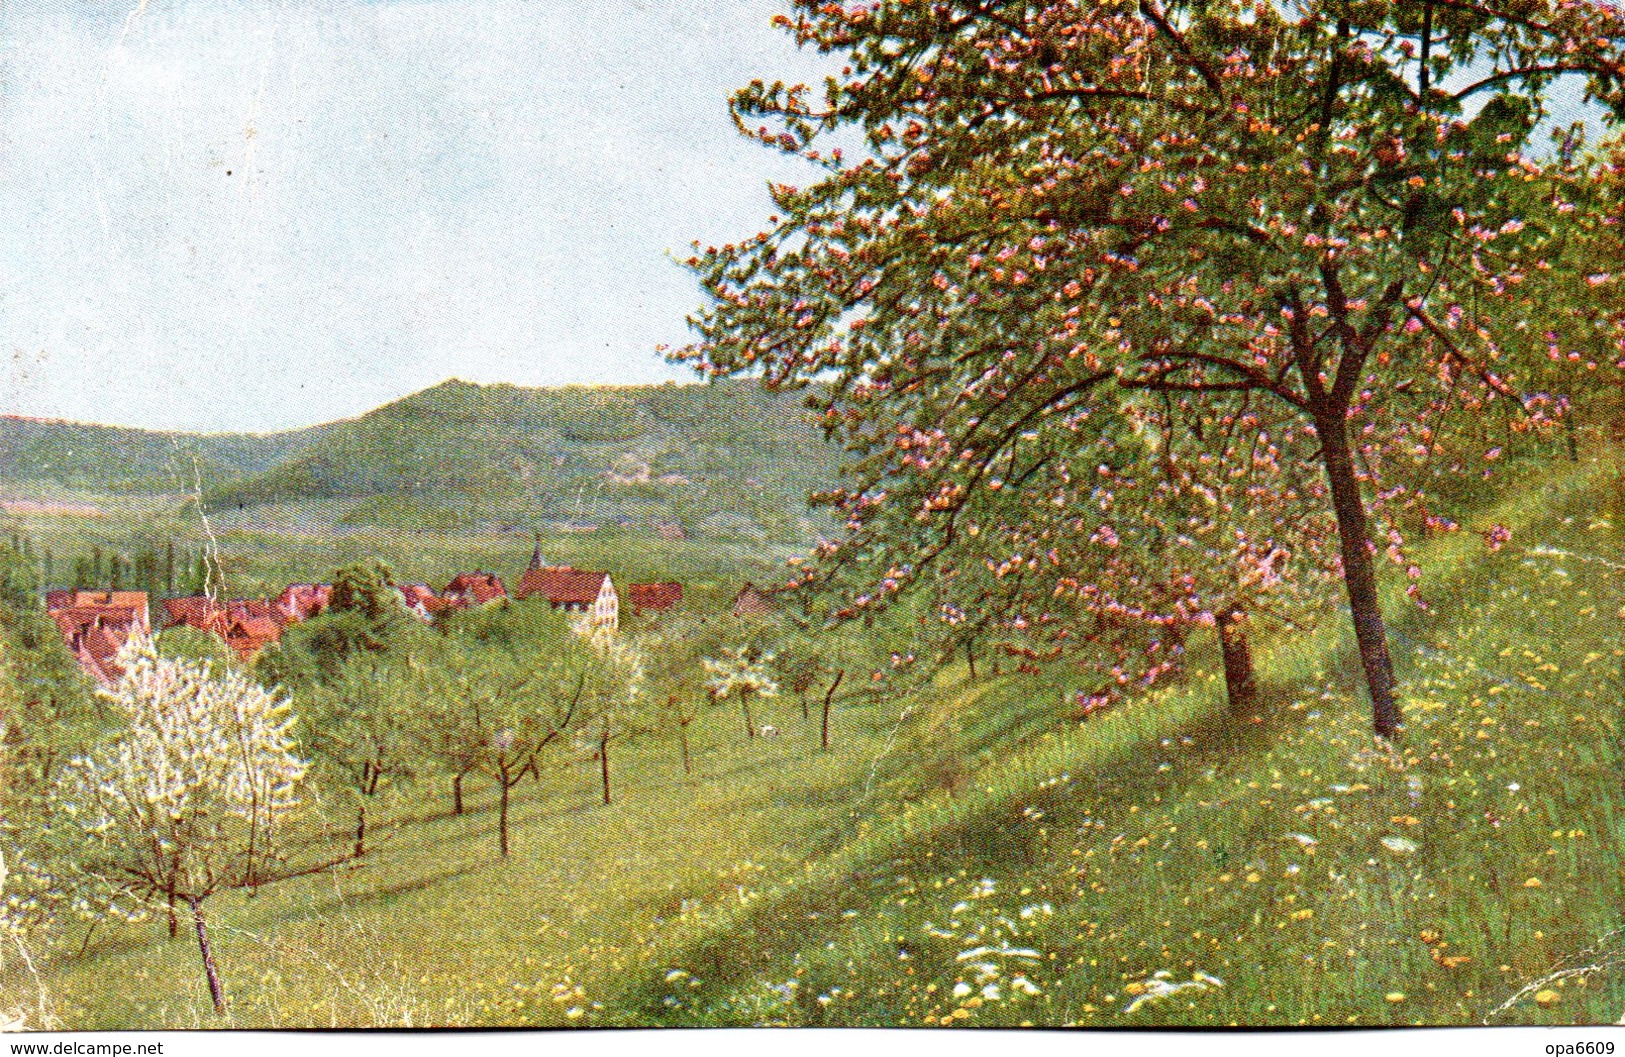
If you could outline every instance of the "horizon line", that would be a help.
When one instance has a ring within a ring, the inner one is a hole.
[[[479,382],[452,376],[428,386],[401,394],[356,414],[311,422],[301,425],[265,430],[237,429],[216,430],[181,428],[167,429],[56,416],[46,416],[7,412],[0,414],[0,421],[99,428],[169,436],[210,437],[275,437],[358,420],[389,406],[448,385],[458,384],[484,389],[505,388],[536,392],[563,392],[573,390],[649,390],[670,387],[705,386],[721,379],[704,376],[682,381],[668,379],[658,382],[629,383],[575,382],[557,385],[528,385],[512,382]]]

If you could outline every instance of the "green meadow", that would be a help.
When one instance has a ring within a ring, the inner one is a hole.
[[[688,729],[692,771],[686,774],[675,730],[653,726],[609,742],[613,802],[603,804],[596,741],[580,737],[513,789],[513,855],[496,852],[496,789],[471,777],[465,813],[454,816],[447,781],[431,772],[385,792],[374,807],[367,855],[334,871],[215,899],[210,920],[230,1010],[214,1016],[189,933],[169,940],[159,906],[146,921],[73,917],[33,952],[38,977],[7,961],[8,1005],[43,1007],[70,1028],[502,1025],[1345,1025],[1614,1023],[1625,1010],[1625,823],[1618,798],[1625,745],[1625,468],[1612,450],[1590,462],[1554,462],[1523,478],[1514,498],[1484,512],[1512,530],[1512,542],[1492,554],[1473,532],[1443,536],[1421,546],[1425,609],[1395,590],[1387,600],[1407,730],[1394,746],[1373,739],[1345,614],[1329,603],[1307,626],[1257,640],[1261,703],[1241,715],[1228,710],[1216,647],[1194,639],[1183,677],[1082,721],[1061,705],[1053,677],[950,665],[925,682],[834,701],[829,749],[820,748],[819,687],[806,720],[791,693],[755,702],[755,720],[780,736],[747,738],[729,701],[703,704]],[[508,573],[523,548],[513,539],[383,537],[311,543],[245,530],[233,542],[265,576],[356,543],[415,577],[476,563]],[[718,609],[751,566],[741,555],[668,542],[620,560],[714,584],[702,603]],[[288,854],[315,857],[345,846],[353,821],[349,802],[316,792]],[[553,539],[559,559],[608,555]]]

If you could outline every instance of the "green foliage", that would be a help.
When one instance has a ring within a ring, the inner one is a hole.
[[[879,767],[874,828],[744,906],[724,908],[659,961],[632,992],[628,1022],[677,1024],[1186,1026],[1612,1022],[1625,991],[1625,949],[1619,941],[1614,874],[1624,856],[1612,789],[1621,760],[1618,633],[1585,617],[1621,607],[1625,586],[1607,567],[1621,530],[1594,512],[1597,492],[1618,475],[1567,474],[1499,512],[1526,549],[1487,558],[1476,538],[1433,544],[1419,556],[1445,586],[1440,612],[1413,611],[1395,623],[1407,643],[1406,704],[1415,728],[1408,744],[1393,750],[1371,742],[1352,691],[1349,636],[1332,624],[1279,643],[1262,669],[1271,705],[1255,724],[1228,719],[1216,672],[1065,730],[1046,715],[1046,679],[951,680],[910,697],[895,756]],[[779,953],[746,963],[730,953],[744,949]]]
[[[449,639],[455,642],[470,642],[511,651],[540,644],[567,643],[570,626],[567,613],[555,610],[538,597],[521,601],[510,598],[482,606],[453,610],[438,618],[437,625]]]
[[[295,694],[294,703],[302,722],[301,745],[314,762],[321,782],[363,801],[412,776],[417,762],[410,737],[415,699],[411,690],[410,657],[360,653],[350,656],[330,681],[305,683]]]
[[[0,478],[12,481],[25,480],[119,492],[160,491],[191,491],[198,479],[210,483],[260,472],[319,435],[314,431],[268,435],[189,435],[75,423],[0,417]]]
[[[109,530],[95,519],[115,498],[186,497],[183,506],[162,512],[177,530],[196,536],[198,499],[217,524],[258,521],[296,503],[314,506],[348,533],[373,531],[422,537],[476,525],[527,526],[586,521],[605,534],[629,530],[647,541],[656,522],[675,522],[711,540],[750,537],[802,542],[822,524],[804,509],[807,492],[833,480],[836,452],[820,442],[794,397],[764,392],[756,382],[542,390],[449,381],[354,419],[271,436],[187,435],[0,418],[0,475],[40,495],[85,489],[54,508],[49,501],[30,517],[82,538]],[[82,586],[106,582],[86,567]],[[62,558],[60,576],[66,581],[72,559]]]
[[[387,830],[362,870],[221,899],[220,912],[256,940],[234,945],[224,967],[237,1025],[926,1024],[1211,1025],[1557,1023],[1614,1021],[1625,998],[1625,965],[1614,939],[1620,901],[1620,612],[1618,466],[1563,464],[1482,517],[1510,525],[1513,540],[1493,555],[1469,532],[1430,540],[1416,555],[1440,591],[1400,617],[1408,741],[1393,752],[1376,749],[1363,727],[1349,635],[1333,617],[1258,642],[1266,702],[1255,722],[1228,717],[1211,642],[1195,643],[1187,681],[1133,697],[1079,725],[1057,711],[1055,674],[968,678],[962,665],[904,682],[889,657],[908,625],[845,625],[825,656],[850,670],[834,703],[840,737],[827,754],[784,698],[765,702],[782,738],[745,740],[728,712],[705,708],[685,729],[694,766],[685,773],[673,727],[615,742],[616,803],[600,805],[592,729],[582,729],[511,792],[512,857],[494,855],[497,783],[480,775],[461,816],[446,813],[426,780],[383,789],[368,808]],[[70,1027],[177,1026],[207,1009],[173,988],[188,953],[141,930],[105,922],[79,957],[84,929],[68,934],[42,969]],[[1601,966],[1558,987],[1561,1003],[1546,1009],[1521,990],[1556,970]],[[664,642],[644,640],[650,696],[668,686]],[[1198,970],[1225,983],[1157,999],[1162,987],[1195,981]],[[377,684],[411,710],[429,683],[397,687]],[[439,672],[432,636],[411,663]],[[661,624],[678,646],[700,625]],[[884,694],[848,696],[881,671]],[[471,663],[497,645],[468,639]],[[314,827],[302,836],[318,847],[333,837]]]
[[[7,779],[0,796],[7,822],[20,827],[39,810],[62,761],[83,749],[104,720],[92,694],[91,684],[65,646],[56,625],[45,612],[30,563],[21,548],[0,548],[0,646],[7,658],[12,699],[3,719]]]
[[[381,623],[405,615],[404,600],[397,590],[393,572],[387,564],[376,558],[338,568],[332,575],[332,594],[328,609],[335,613],[356,613],[370,622]]]
[[[167,659],[206,662],[217,667],[229,666],[236,661],[235,655],[218,634],[184,624],[161,630],[156,637],[156,643],[160,656]]]
[[[591,642],[570,630],[561,619],[543,619],[533,606],[520,605],[505,613],[472,621],[469,626],[451,629],[440,647],[412,655],[403,692],[414,702],[406,723],[423,759],[451,779],[455,812],[461,812],[463,779],[476,772],[496,782],[500,793],[499,850],[504,857],[509,854],[509,792],[526,774],[538,775],[543,752],[568,749],[596,724],[607,738],[610,727],[632,702],[637,676],[636,657],[610,640]]]
[[[259,677],[265,685],[301,686],[312,682],[331,683],[340,678],[345,664],[353,658],[384,654],[431,634],[406,608],[389,565],[372,557],[341,567],[332,573],[333,589],[328,608],[320,615],[289,626],[279,641],[263,650],[255,662]]]

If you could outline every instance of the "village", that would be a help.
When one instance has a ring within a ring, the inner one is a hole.
[[[86,674],[106,689],[115,686],[124,673],[117,659],[131,636],[189,627],[217,636],[242,662],[250,662],[266,647],[280,640],[287,628],[327,612],[334,592],[330,583],[304,582],[290,584],[274,598],[224,599],[205,594],[162,598],[155,627],[150,592],[112,589],[54,589],[44,592],[46,609],[70,651]],[[622,599],[610,572],[547,563],[538,542],[511,595],[501,576],[488,570],[456,573],[439,592],[425,582],[394,585],[407,612],[429,624],[449,613],[514,599],[521,601],[534,597],[576,618],[577,626],[588,633],[614,633],[619,629]],[[628,584],[625,590],[626,605],[638,617],[657,617],[679,608],[685,595],[682,582],[659,581]],[[730,609],[735,616],[760,617],[774,612],[773,590],[746,583],[734,597]]]

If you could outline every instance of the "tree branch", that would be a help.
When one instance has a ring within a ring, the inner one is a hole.
[[[1500,72],[1484,78],[1450,95],[1451,100],[1459,102],[1478,92],[1512,80],[1544,74],[1584,73],[1593,74],[1603,73],[1618,77],[1625,75],[1625,66],[1604,63],[1590,64],[1556,64],[1528,66]]]
[[[1198,73],[1211,90],[1223,100],[1224,88],[1221,78],[1195,54],[1183,37],[1172,25],[1151,0],[1141,0],[1139,7],[1141,12],[1157,29],[1171,40],[1176,50]]]
[[[1256,367],[1220,356],[1195,350],[1176,350],[1145,354],[1141,359],[1147,362],[1178,360],[1187,362],[1171,365],[1160,375],[1154,375],[1146,380],[1157,384],[1142,386],[1132,382],[1124,384],[1131,388],[1146,388],[1158,392],[1165,383],[1172,388],[1167,391],[1240,391],[1263,390],[1304,411],[1308,410],[1308,403],[1281,380],[1275,379]],[[1240,376],[1242,383],[1196,383],[1184,384],[1168,382],[1166,375],[1199,363],[1208,365]]]

